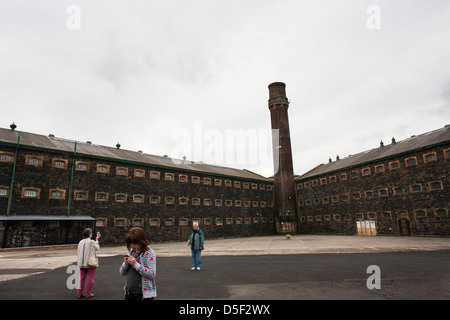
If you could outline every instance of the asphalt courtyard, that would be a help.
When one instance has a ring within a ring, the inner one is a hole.
[[[151,244],[157,255],[157,300],[298,300],[357,300],[417,299],[450,300],[450,238],[396,237],[293,235],[289,238],[278,235],[273,236],[209,240],[205,241],[205,249],[202,254],[203,266],[202,271],[191,271],[190,249],[185,243],[173,243]],[[73,271],[68,267],[76,263],[76,248],[55,249],[50,247],[43,250],[0,250],[0,300],[76,300],[76,290],[69,288]],[[96,296],[89,300],[123,300],[124,278],[120,276],[118,270],[126,250],[125,246],[113,247],[102,246],[98,253],[100,266],[96,271],[93,292]],[[368,288],[378,282],[380,288]]]

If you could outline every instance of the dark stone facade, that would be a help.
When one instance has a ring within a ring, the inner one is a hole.
[[[69,198],[74,157],[73,153],[54,150],[48,150],[21,145],[18,150],[14,183],[9,216],[68,216],[70,202],[70,218],[89,216],[96,219],[95,225],[88,221],[0,221],[0,240],[5,247],[77,243],[84,227],[94,227],[102,233],[102,243],[108,244],[123,243],[127,231],[134,226],[143,227],[152,242],[186,240],[194,219],[198,221],[207,238],[260,235],[273,234],[275,230],[273,216],[273,182],[255,174],[253,179],[201,171],[202,164],[198,164],[198,171],[158,166],[80,154],[76,154],[72,182],[72,199]],[[0,217],[6,217],[12,176],[15,146],[0,144],[0,178]]]
[[[299,214],[301,225],[301,232],[308,233],[333,233],[353,235],[357,234],[357,221],[375,221],[377,234],[384,235],[443,236],[450,236],[449,206],[450,192],[450,142],[439,145],[408,152],[382,159],[343,168],[341,170],[331,171],[318,175],[311,174],[307,177],[300,177],[296,179]]]

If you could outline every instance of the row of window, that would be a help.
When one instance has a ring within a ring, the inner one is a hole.
[[[239,188],[257,190],[263,190],[272,191],[273,189],[272,185],[244,182],[219,179],[206,177],[202,178],[198,176],[190,176],[190,182],[194,184],[212,185],[213,181],[215,186],[221,186]],[[164,181],[177,181],[180,183],[189,183],[189,178],[187,174],[164,173]],[[25,164],[33,166],[43,166],[44,158],[43,156],[27,155],[25,157]],[[68,169],[68,159],[52,158],[51,168],[62,169]],[[76,161],[75,166],[75,171],[90,171],[90,163],[82,161]],[[14,153],[0,152],[0,162],[7,162],[12,163],[14,160]],[[110,165],[102,164],[97,164],[95,173],[110,174]],[[129,170],[127,167],[117,166],[114,173],[119,176],[129,176]],[[146,170],[142,169],[133,169],[133,177],[138,178],[145,178],[146,174]],[[151,171],[149,173],[150,179],[158,180],[162,180],[160,171]]]
[[[138,218],[129,219],[123,218],[113,218],[112,225],[109,227],[128,227],[130,223],[130,225],[134,227],[143,227],[147,226],[151,227],[168,226],[176,226],[176,218],[167,218],[163,219],[159,218],[148,218],[150,219]],[[265,224],[269,223],[267,217],[238,217],[236,218],[206,218],[202,219],[198,218],[191,220],[197,222],[201,225],[204,226],[216,225],[217,226],[230,225],[237,224],[235,225]],[[96,223],[96,227],[108,227],[108,218],[97,218]],[[178,226],[188,226],[189,218],[178,218]]]
[[[173,218],[159,219],[161,218],[149,218],[151,219],[137,218],[130,219],[124,218],[114,218],[109,220],[106,218],[97,218],[96,223],[96,227],[101,228],[111,227],[120,227],[127,228],[131,225],[133,227],[143,227],[147,226],[151,227],[170,226],[176,226],[176,220]],[[204,226],[214,226],[233,225],[246,225],[267,224],[269,220],[265,217],[247,217],[243,218],[240,217],[236,218],[214,218],[216,219],[208,218],[200,219],[198,218],[193,220]],[[188,226],[188,218],[178,218],[178,226]],[[33,227],[33,221],[22,221],[22,227],[27,228]],[[49,227],[60,227],[59,221],[49,221]],[[3,221],[0,221],[0,228],[3,228]]]
[[[368,176],[374,173],[376,174],[385,172],[388,168],[391,171],[393,171],[401,168],[401,164],[400,160],[397,160],[389,162],[386,169],[385,164],[379,164],[374,166],[373,168],[369,167],[364,167],[366,168],[352,170],[350,174],[350,178],[358,178],[361,176]],[[300,189],[312,187],[320,185],[324,185],[328,183],[334,183],[338,181],[338,176],[340,181],[345,181],[349,178],[346,172],[340,174],[313,180],[302,183],[297,183],[297,189]],[[433,151],[422,155],[423,159],[423,163],[428,163],[437,161],[437,152]],[[419,164],[417,156],[413,156],[404,159],[404,167],[413,167]],[[450,148],[444,150],[444,156],[446,160],[450,160]]]
[[[300,222],[328,222],[353,221],[353,215],[351,214],[328,214],[324,215],[316,215],[300,216]],[[432,209],[417,209],[412,212],[414,219],[436,218],[444,218],[448,217],[448,208],[434,208]],[[393,220],[393,211],[385,211],[380,213],[374,212],[362,213],[358,213],[354,215],[354,219],[357,221],[361,221],[368,220],[376,221],[377,220]],[[407,211],[400,211],[396,213],[398,219],[405,218],[409,218]]]
[[[347,193],[342,195],[335,195],[331,196],[331,202],[336,203],[340,201],[349,201],[350,199],[357,200],[364,198],[369,200],[374,198],[376,194],[380,198],[389,196],[389,188],[383,188],[376,191],[369,190],[363,193],[359,192],[355,192],[351,194]],[[330,203],[330,197],[324,197],[321,199],[317,198],[313,200],[299,200],[298,205],[301,206],[309,206],[313,203],[317,205],[321,203],[326,204]],[[428,191],[434,191],[443,189],[443,185],[441,181],[433,181],[428,183]],[[409,192],[412,193],[418,193],[423,192],[423,186],[420,182],[409,186]],[[401,187],[392,187],[392,195],[404,195],[408,189]]]
[[[200,198],[178,197],[178,205],[188,205],[190,200],[191,205],[198,206],[202,204],[205,206],[220,206],[224,205],[228,207],[234,206],[237,207],[259,207],[263,208],[268,207],[273,207],[273,202],[241,200],[228,200],[203,198],[203,202]],[[128,202],[128,197],[132,198],[133,203],[145,203],[145,195],[135,194],[131,196],[125,193],[116,193],[112,196],[114,197],[114,202],[120,202],[124,203]],[[23,187],[21,195],[22,198],[40,198],[41,188],[27,188]],[[64,200],[66,199],[66,190],[62,189],[49,189],[49,199]],[[73,200],[84,201],[89,200],[89,192],[81,190],[74,190]],[[94,200],[98,202],[108,202],[110,199],[110,194],[107,192],[95,192]],[[161,204],[161,197],[157,195],[150,195],[149,198],[150,204],[157,205]],[[9,197],[9,187],[4,186],[0,186],[0,197]],[[164,196],[164,203],[167,204],[172,205],[176,203],[176,198],[172,196]]]

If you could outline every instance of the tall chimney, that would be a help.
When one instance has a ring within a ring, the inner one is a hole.
[[[296,210],[296,197],[293,170],[293,166],[289,126],[288,115],[288,108],[289,104],[285,90],[285,84],[280,82],[274,82],[268,86],[269,90],[269,97],[268,104],[271,116],[274,169],[274,179],[275,183],[274,194],[275,198],[274,205],[277,232],[283,233],[298,232],[298,224]]]

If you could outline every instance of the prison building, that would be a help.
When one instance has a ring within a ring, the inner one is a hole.
[[[275,230],[273,215],[273,181],[249,171],[148,154],[138,151],[123,150],[119,144],[114,147],[101,146],[88,142],[78,142],[47,135],[18,131],[13,124],[10,129],[0,128],[0,247],[38,246],[75,243],[80,240],[81,232],[86,226],[102,233],[102,243],[110,244],[123,243],[127,231],[132,227],[142,227],[152,242],[187,240],[193,221],[197,221],[208,238],[273,234]]]
[[[373,228],[364,234],[430,236],[450,236],[449,212],[450,200],[450,125],[443,128],[408,138],[402,141],[395,141],[394,137],[389,144],[380,143],[379,147],[340,159],[331,160],[326,164],[322,164],[295,179],[300,226],[300,232],[343,234],[355,235],[361,233],[358,227],[370,223]]]

